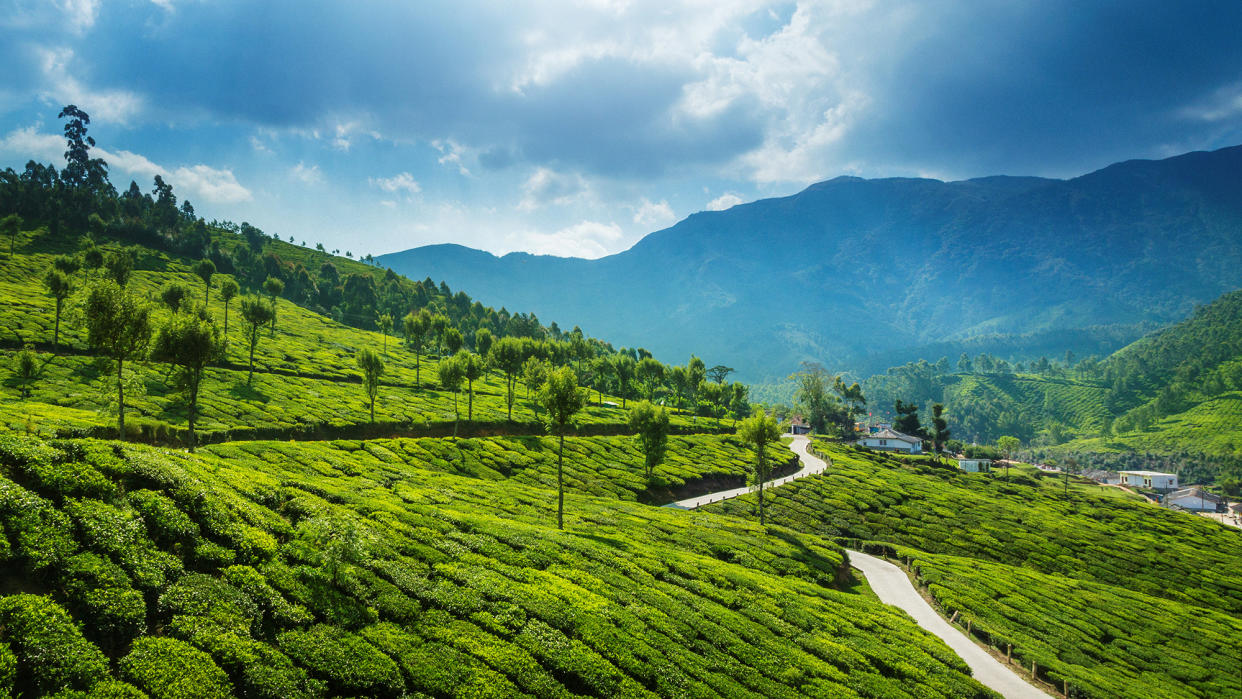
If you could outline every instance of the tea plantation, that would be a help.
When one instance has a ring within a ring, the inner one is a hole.
[[[1242,696],[1242,674],[1225,671],[1240,666],[1236,639],[1242,613],[1242,532],[1197,517],[1126,499],[1072,490],[1068,498],[1055,488],[1015,472],[1009,483],[993,475],[961,473],[954,468],[859,450],[830,442],[817,442],[817,448],[832,460],[828,472],[784,486],[768,504],[768,515],[778,524],[855,545],[877,546],[911,559],[947,616],[956,611],[980,625],[998,646],[1012,642],[1025,665],[1038,661],[1043,676],[1067,681],[1082,694],[1097,697],[1134,694],[1140,682],[1143,696]],[[752,495],[703,507],[710,512],[750,517],[756,506]]]
[[[320,472],[280,458],[263,462],[208,453],[193,455],[113,442],[0,437],[0,520],[7,596],[0,598],[0,687],[14,695],[197,697],[434,696],[993,696],[968,677],[959,658],[903,615],[858,594],[835,589],[844,578],[843,552],[823,539],[777,527],[765,531],[748,521],[570,494],[566,531],[554,529],[552,493],[514,482],[481,480],[358,456],[343,445],[331,449],[339,467]]]

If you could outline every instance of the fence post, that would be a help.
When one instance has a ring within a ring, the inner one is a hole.
[[[1036,661],[1032,660],[1031,667],[1032,680],[1037,680],[1037,665]]]
[[[1007,644],[1006,655],[1007,664],[1012,664],[1012,644]]]

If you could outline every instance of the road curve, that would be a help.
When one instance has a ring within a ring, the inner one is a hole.
[[[920,626],[945,642],[970,668],[975,679],[1008,699],[1046,699],[1049,695],[1030,684],[1008,666],[997,660],[937,613],[917,591],[904,571],[885,560],[858,551],[847,551],[851,566],[863,574],[871,588],[882,602],[905,611]],[[825,461],[810,452],[810,439],[805,436],[794,436],[789,448],[797,454],[803,466],[797,473],[765,483],[765,489],[780,486],[802,477],[823,472],[827,467]],[[735,497],[753,491],[749,486],[708,494],[675,502],[670,506],[688,509],[693,509],[705,504]]]

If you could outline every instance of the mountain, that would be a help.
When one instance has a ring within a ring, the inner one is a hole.
[[[709,364],[726,363],[752,382],[781,377],[808,359],[864,375],[922,356],[954,356],[960,351],[1001,353],[1013,357],[1063,353],[1106,354],[1242,284],[1242,150],[1241,146],[1153,161],[1131,160],[1070,180],[1023,177],[991,177],[951,182],[926,179],[841,177],[811,186],[794,196],[756,201],[721,212],[699,212],[613,256],[589,260],[512,253],[501,257],[455,245],[427,246],[381,256],[378,262],[415,279],[428,276],[471,291],[486,303],[526,309],[566,327],[573,325],[624,344],[640,343],[666,361],[681,361],[694,349],[705,353]]]

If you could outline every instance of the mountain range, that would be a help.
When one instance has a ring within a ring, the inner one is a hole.
[[[840,177],[813,185],[795,195],[738,205],[725,211],[697,213],[664,230],[651,233],[625,252],[594,260],[512,253],[500,257],[454,244],[425,246],[378,257],[378,262],[412,278],[430,277],[467,290],[485,303],[523,310],[622,344],[641,344],[666,361],[679,361],[697,349],[708,363],[735,366],[741,378],[754,382],[777,380],[808,360],[863,376],[912,359],[988,351],[1017,359],[1064,353],[1106,354],[1242,284],[1242,146],[1157,160],[1128,160],[1073,179],[999,176],[948,182],[930,179]]]

